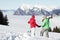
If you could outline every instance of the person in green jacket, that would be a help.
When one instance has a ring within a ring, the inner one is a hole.
[[[48,17],[44,15],[42,21],[42,28],[41,26],[42,29],[40,33],[40,36],[43,36],[44,32],[47,34],[44,36],[49,37],[48,33],[50,26],[49,28],[50,23],[49,19],[53,18],[51,17],[53,16],[46,18]]]

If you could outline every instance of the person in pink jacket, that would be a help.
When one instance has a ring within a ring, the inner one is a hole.
[[[33,14],[32,16],[28,22],[29,25],[30,23],[31,35],[33,38],[35,34],[35,29],[37,25],[36,23],[35,16]]]
[[[35,28],[37,24],[36,25],[35,16],[33,14],[32,16],[28,22],[29,25],[30,23],[30,28]]]

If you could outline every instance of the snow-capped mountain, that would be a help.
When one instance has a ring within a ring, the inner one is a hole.
[[[33,9],[28,9],[30,10],[26,13],[29,15],[39,15],[40,13],[40,9],[36,7],[31,8]]]
[[[57,8],[53,9],[49,10],[51,11],[47,10],[46,9],[48,8],[43,8],[33,7],[31,8],[26,9],[22,10],[24,9],[19,8],[15,11],[14,15],[44,15],[48,16],[52,14],[52,15],[56,14],[54,15],[60,15],[60,9]]]
[[[60,9],[56,9],[52,10],[52,13],[56,15],[60,15]]]
[[[33,9],[23,10],[20,8],[19,8],[15,11],[14,15],[20,15],[18,14],[23,15],[42,15],[40,14],[45,15],[45,13],[49,13],[49,12],[43,9],[40,9],[36,7],[31,8]]]
[[[17,11],[15,11],[14,15],[24,15],[25,13],[22,9],[18,8]]]

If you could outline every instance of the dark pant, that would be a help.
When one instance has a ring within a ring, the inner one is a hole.
[[[46,37],[49,37],[48,33],[48,29],[45,29],[43,27],[40,33],[40,36],[43,36],[44,32],[45,32]]]

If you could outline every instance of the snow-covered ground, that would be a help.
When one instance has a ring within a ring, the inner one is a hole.
[[[5,13],[4,14],[4,15],[7,14],[9,23],[9,26],[0,25],[0,40],[26,40],[24,39],[29,40],[60,40],[60,33],[57,33],[49,32],[49,38],[44,37],[40,37],[40,32],[41,28],[37,28],[36,26],[36,33],[35,37],[30,37],[27,33],[29,29],[30,31],[29,24],[27,23],[29,19],[31,16],[20,16],[11,14],[14,12],[7,12]],[[54,18],[50,20],[51,25],[50,23],[50,25],[52,29],[57,26],[60,27],[60,16],[56,16],[58,17],[52,17]],[[41,25],[42,16],[36,16],[36,20],[37,24]]]

